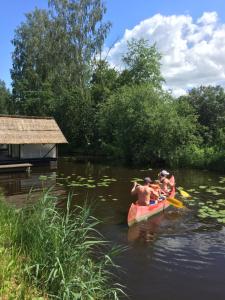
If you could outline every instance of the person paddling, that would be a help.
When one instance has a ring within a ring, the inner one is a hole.
[[[161,191],[161,196],[165,197],[168,196],[174,185],[172,185],[170,181],[167,177],[167,176],[171,174],[165,170],[163,170],[158,174],[159,180]]]
[[[158,198],[158,194],[154,189],[150,187],[150,185],[152,182],[151,178],[150,177],[146,177],[145,179],[144,177],[144,185],[137,184],[137,182],[134,182],[134,185],[131,191],[132,196],[133,195],[137,195],[138,197],[137,204],[141,205],[142,206],[158,203],[151,199],[153,199]]]

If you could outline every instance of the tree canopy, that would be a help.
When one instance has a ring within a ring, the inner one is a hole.
[[[198,88],[193,88],[188,95],[183,97],[193,106],[196,111],[198,115],[198,120],[201,126],[201,133],[203,137],[205,142],[210,145],[214,145],[216,144],[222,148],[225,144],[224,140],[225,136],[225,92],[223,88],[219,86],[202,86]]]
[[[161,74],[160,67],[161,54],[157,51],[156,45],[151,46],[147,40],[143,39],[137,40],[133,39],[127,42],[127,46],[128,48],[127,52],[123,56],[123,61],[125,65],[125,69],[121,75],[121,81],[131,84],[151,83],[151,85],[157,88],[161,88],[161,85],[164,80]]]
[[[10,100],[10,93],[8,89],[7,89],[5,84],[4,81],[0,80],[0,114],[5,114],[9,112]]]

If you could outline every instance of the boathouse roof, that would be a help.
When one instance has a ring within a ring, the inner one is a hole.
[[[54,118],[50,117],[38,117],[28,116],[6,115],[0,115],[0,144],[55,144],[68,143],[62,132],[56,122]]]

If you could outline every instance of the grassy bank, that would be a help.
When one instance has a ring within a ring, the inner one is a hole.
[[[1,299],[36,299],[39,297],[46,299],[117,299],[122,292],[119,285],[115,283],[114,278],[109,270],[116,266],[112,262],[111,257],[118,250],[114,249],[106,254],[107,243],[102,238],[94,228],[99,222],[90,215],[90,209],[87,207],[82,207],[70,208],[70,197],[68,197],[66,210],[62,212],[58,210],[56,206],[58,199],[47,192],[46,191],[35,205],[17,210],[11,208],[1,200],[0,205],[0,293]]]

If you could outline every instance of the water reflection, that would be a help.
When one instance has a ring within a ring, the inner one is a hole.
[[[0,185],[5,195],[11,195],[16,194],[27,193],[32,188],[38,189],[43,187],[43,183],[42,182],[39,178],[42,174],[41,172],[33,173],[29,174],[24,172],[18,172],[16,173],[10,173],[0,174]],[[56,182],[56,172],[45,172],[45,176],[49,177],[45,184],[48,187],[55,184]]]
[[[177,210],[170,207],[168,210],[150,218],[149,220],[143,221],[135,224],[128,229],[128,241],[131,242],[136,241],[141,242],[152,243],[156,239],[158,235],[171,233],[175,233],[186,230],[182,223],[183,223],[184,215],[188,212]]]
[[[146,221],[143,221],[135,224],[128,229],[128,241],[131,242],[137,241],[141,242],[145,242],[149,243],[154,241],[156,237],[159,230],[160,226],[162,226],[162,222],[165,217],[163,213],[159,214]]]
[[[21,207],[27,204],[27,203],[31,203],[37,200],[41,193],[44,188],[49,188],[56,185],[56,173],[48,171],[49,172],[44,172],[48,179],[48,180],[44,181],[40,181],[40,176],[44,173],[37,169],[37,172],[29,174],[24,172],[20,172],[0,174],[0,186],[2,191],[6,198],[7,202],[17,207]],[[32,193],[30,196],[29,193],[32,189]]]

